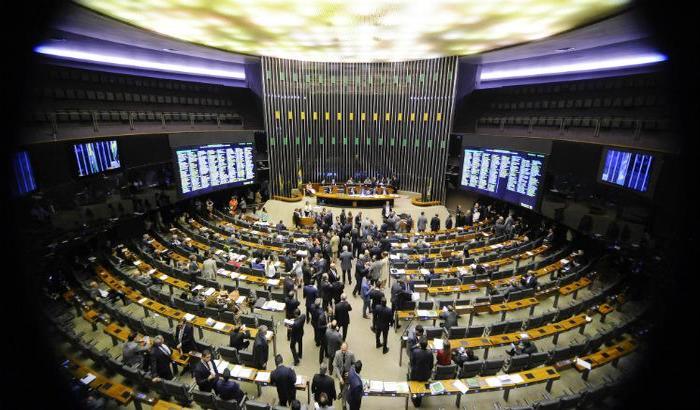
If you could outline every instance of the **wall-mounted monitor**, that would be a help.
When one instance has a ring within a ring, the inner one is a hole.
[[[174,150],[174,162],[175,160],[180,195],[184,197],[199,195],[222,189],[251,184],[255,183],[254,143],[244,143],[214,144],[200,146],[180,147]]]
[[[78,176],[82,177],[117,169],[121,167],[118,150],[117,140],[105,140],[103,141],[97,141],[75,144],[73,145],[72,150],[77,166],[78,172]]]
[[[603,183],[625,188],[643,194],[650,194],[652,193],[656,175],[661,164],[661,159],[652,153],[615,148],[604,148],[602,155],[599,173],[599,181]]]
[[[538,210],[544,176],[545,154],[539,153],[507,150],[503,149],[465,148],[464,153],[460,184],[462,189],[469,190],[534,210]]]
[[[14,177],[12,183],[12,191],[15,196],[22,196],[36,190],[37,186],[30,160],[28,151],[15,152],[12,158],[12,171]]]

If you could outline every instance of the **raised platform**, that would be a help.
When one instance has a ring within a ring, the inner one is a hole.
[[[339,193],[326,193],[318,192],[316,195],[318,205],[333,205],[343,207],[361,208],[380,207],[384,206],[387,201],[393,206],[394,204],[394,200],[400,196],[392,194],[388,195],[369,195],[365,196],[359,195],[350,195]]]

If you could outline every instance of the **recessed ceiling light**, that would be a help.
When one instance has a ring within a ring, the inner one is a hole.
[[[573,47],[562,47],[564,48],[559,48],[554,51],[558,52],[566,52],[575,50],[575,48]]]
[[[161,50],[168,52],[175,52],[179,51],[177,49],[169,48],[164,48]]]

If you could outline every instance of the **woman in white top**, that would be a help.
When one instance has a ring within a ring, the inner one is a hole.
[[[271,278],[275,278],[276,276],[276,266],[275,268],[276,257],[270,256],[266,259],[265,264],[265,273],[266,277]]]

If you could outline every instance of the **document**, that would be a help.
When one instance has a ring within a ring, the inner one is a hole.
[[[443,349],[444,345],[443,339],[435,338],[437,339],[433,339],[433,349],[435,350],[439,350]]]
[[[147,274],[151,275],[153,274],[158,270],[154,269],[152,269],[148,271]]]
[[[383,390],[383,383],[382,381],[370,380],[370,382],[369,391],[374,392],[382,392]]]
[[[397,384],[396,382],[397,389],[397,393],[408,393],[409,391],[409,387],[407,382],[398,382]]]
[[[198,285],[196,286],[191,290],[194,291],[198,290],[203,289],[203,286],[202,285]]]
[[[84,384],[87,385],[96,379],[96,376],[90,373],[89,372],[86,376],[79,380]]]
[[[591,363],[588,362],[579,358],[576,358],[575,361],[576,364],[584,368],[585,369],[590,370],[592,367]]]
[[[139,266],[142,262],[139,260],[137,260],[132,263],[136,266]]]
[[[225,328],[226,324],[226,323],[221,322],[217,322],[213,327],[214,327],[214,329],[221,331]]]
[[[493,387],[498,388],[496,387],[501,387],[502,385],[501,381],[496,377],[489,377],[485,379],[486,382],[489,387]]]
[[[246,296],[240,296],[236,299],[235,303],[238,304],[240,304],[244,302],[246,298]]]
[[[255,380],[257,382],[265,383],[269,383],[270,381],[270,372],[264,371],[258,371],[256,375]]]
[[[523,383],[524,380],[523,379],[520,375],[516,373],[517,374],[511,374],[510,377],[512,383],[516,384]]]
[[[302,377],[303,376],[297,375],[295,383],[295,385],[302,385],[304,382]]]
[[[429,270],[425,268],[421,268],[420,271],[421,274],[424,275],[429,275],[430,273],[430,271]]]
[[[204,296],[211,296],[215,291],[215,289],[211,287],[204,292],[203,293]]]
[[[569,260],[565,258],[563,259],[561,259],[560,262],[562,265],[565,265],[569,263]]]
[[[441,394],[445,392],[445,388],[442,382],[435,382],[430,384],[429,388],[432,395],[436,395]]]
[[[240,373],[242,369],[242,366],[240,365],[235,365],[231,371],[230,372],[231,376],[236,377],[240,377]]]
[[[397,392],[397,383],[393,382],[384,382],[383,390],[386,392]]]
[[[139,298],[138,303],[141,304],[145,303],[148,299],[149,298],[144,297],[140,299]]]
[[[455,388],[456,388],[463,394],[467,392],[468,391],[468,387],[460,380],[456,380],[452,383]]]
[[[165,274],[163,274],[158,278],[163,281],[167,279],[169,277]]]
[[[196,316],[192,314],[188,313],[184,315],[184,319],[187,321],[192,321]]]
[[[219,373],[223,373],[224,369],[225,369],[229,366],[229,362],[228,362],[224,360],[214,360],[214,362]]]
[[[240,372],[239,373],[239,377],[249,379],[252,375],[252,373],[254,369],[250,368],[242,368]]]

